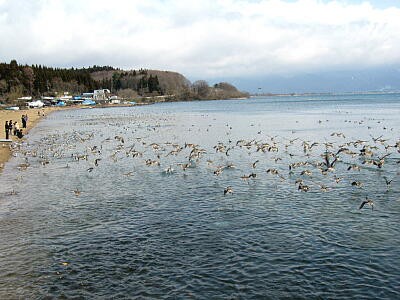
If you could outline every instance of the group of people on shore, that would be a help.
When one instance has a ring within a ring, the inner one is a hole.
[[[5,122],[5,131],[7,141],[9,139],[11,134],[18,137],[18,138],[22,138],[23,136],[23,129],[27,128],[28,116],[26,113],[26,115],[22,115],[21,118],[22,128],[20,128],[18,121],[13,122],[12,120],[8,121]]]

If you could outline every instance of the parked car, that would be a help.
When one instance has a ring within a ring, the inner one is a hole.
[[[43,106],[52,106],[52,102],[48,100],[43,100]]]

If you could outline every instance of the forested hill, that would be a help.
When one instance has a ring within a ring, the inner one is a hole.
[[[98,82],[102,82],[104,85],[120,94],[128,95],[126,94],[139,95],[171,95],[183,90],[191,85],[190,81],[183,76],[183,75],[176,72],[140,69],[141,70],[132,70],[128,71],[120,70],[102,70],[91,73],[92,78]]]
[[[202,80],[192,83],[182,75],[176,72],[143,69],[126,71],[109,66],[95,66],[87,68],[56,68],[37,65],[20,65],[13,59],[10,63],[0,63],[0,102],[10,103],[22,96],[31,96],[36,97],[61,95],[65,92],[72,94],[79,94],[97,89],[109,89],[112,93],[124,98],[132,99],[137,97],[167,95],[171,96],[171,100],[216,99],[245,97],[249,94],[240,92],[233,86],[227,83],[218,83],[210,87],[207,82]]]

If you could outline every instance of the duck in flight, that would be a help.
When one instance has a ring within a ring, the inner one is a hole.
[[[393,180],[394,179],[389,180],[386,176],[383,176],[384,179],[387,187],[387,189],[389,189],[391,184]]]
[[[359,209],[362,209],[365,205],[369,205],[373,211],[374,207],[374,203],[370,198],[369,200],[367,196],[366,198],[367,199],[363,201],[360,206]]]

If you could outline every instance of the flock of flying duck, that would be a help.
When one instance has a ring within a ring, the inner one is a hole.
[[[21,172],[36,165],[45,167],[58,159],[64,160],[66,170],[76,163],[88,174],[107,171],[109,164],[120,163],[125,166],[132,166],[131,170],[121,172],[121,176],[127,177],[137,175],[149,168],[155,169],[163,175],[181,174],[186,177],[195,174],[197,168],[206,168],[210,178],[224,178],[234,182],[223,189],[223,196],[230,196],[239,186],[238,181],[256,185],[258,180],[268,180],[277,184],[284,184],[300,192],[329,192],[342,183],[352,189],[363,189],[369,181],[362,181],[361,172],[377,172],[376,180],[380,180],[388,192],[398,175],[400,141],[388,139],[383,135],[371,136],[367,139],[349,139],[343,132],[332,132],[323,142],[307,140],[296,137],[290,138],[278,135],[272,136],[257,130],[256,138],[244,139],[233,139],[232,126],[224,124],[224,133],[216,143],[203,146],[196,143],[186,142],[160,141],[167,134],[179,141],[183,139],[173,132],[174,127],[162,126],[162,122],[171,122],[167,118],[163,119],[158,116],[152,116],[147,122],[142,120],[139,124],[106,119],[102,123],[108,127],[107,131],[98,132],[90,127],[99,123],[89,123],[80,130],[67,131],[46,136],[36,143],[30,144],[14,144],[14,154],[23,158],[24,162],[17,166]],[[201,133],[207,134],[213,129],[211,124],[205,129],[192,125],[185,129],[193,136]],[[373,210],[375,202],[367,195],[358,208],[369,207]],[[73,192],[77,197],[83,192],[78,188],[74,188]],[[390,172],[385,170],[390,163]],[[167,180],[161,176],[159,180]],[[234,169],[237,172],[227,172]]]

